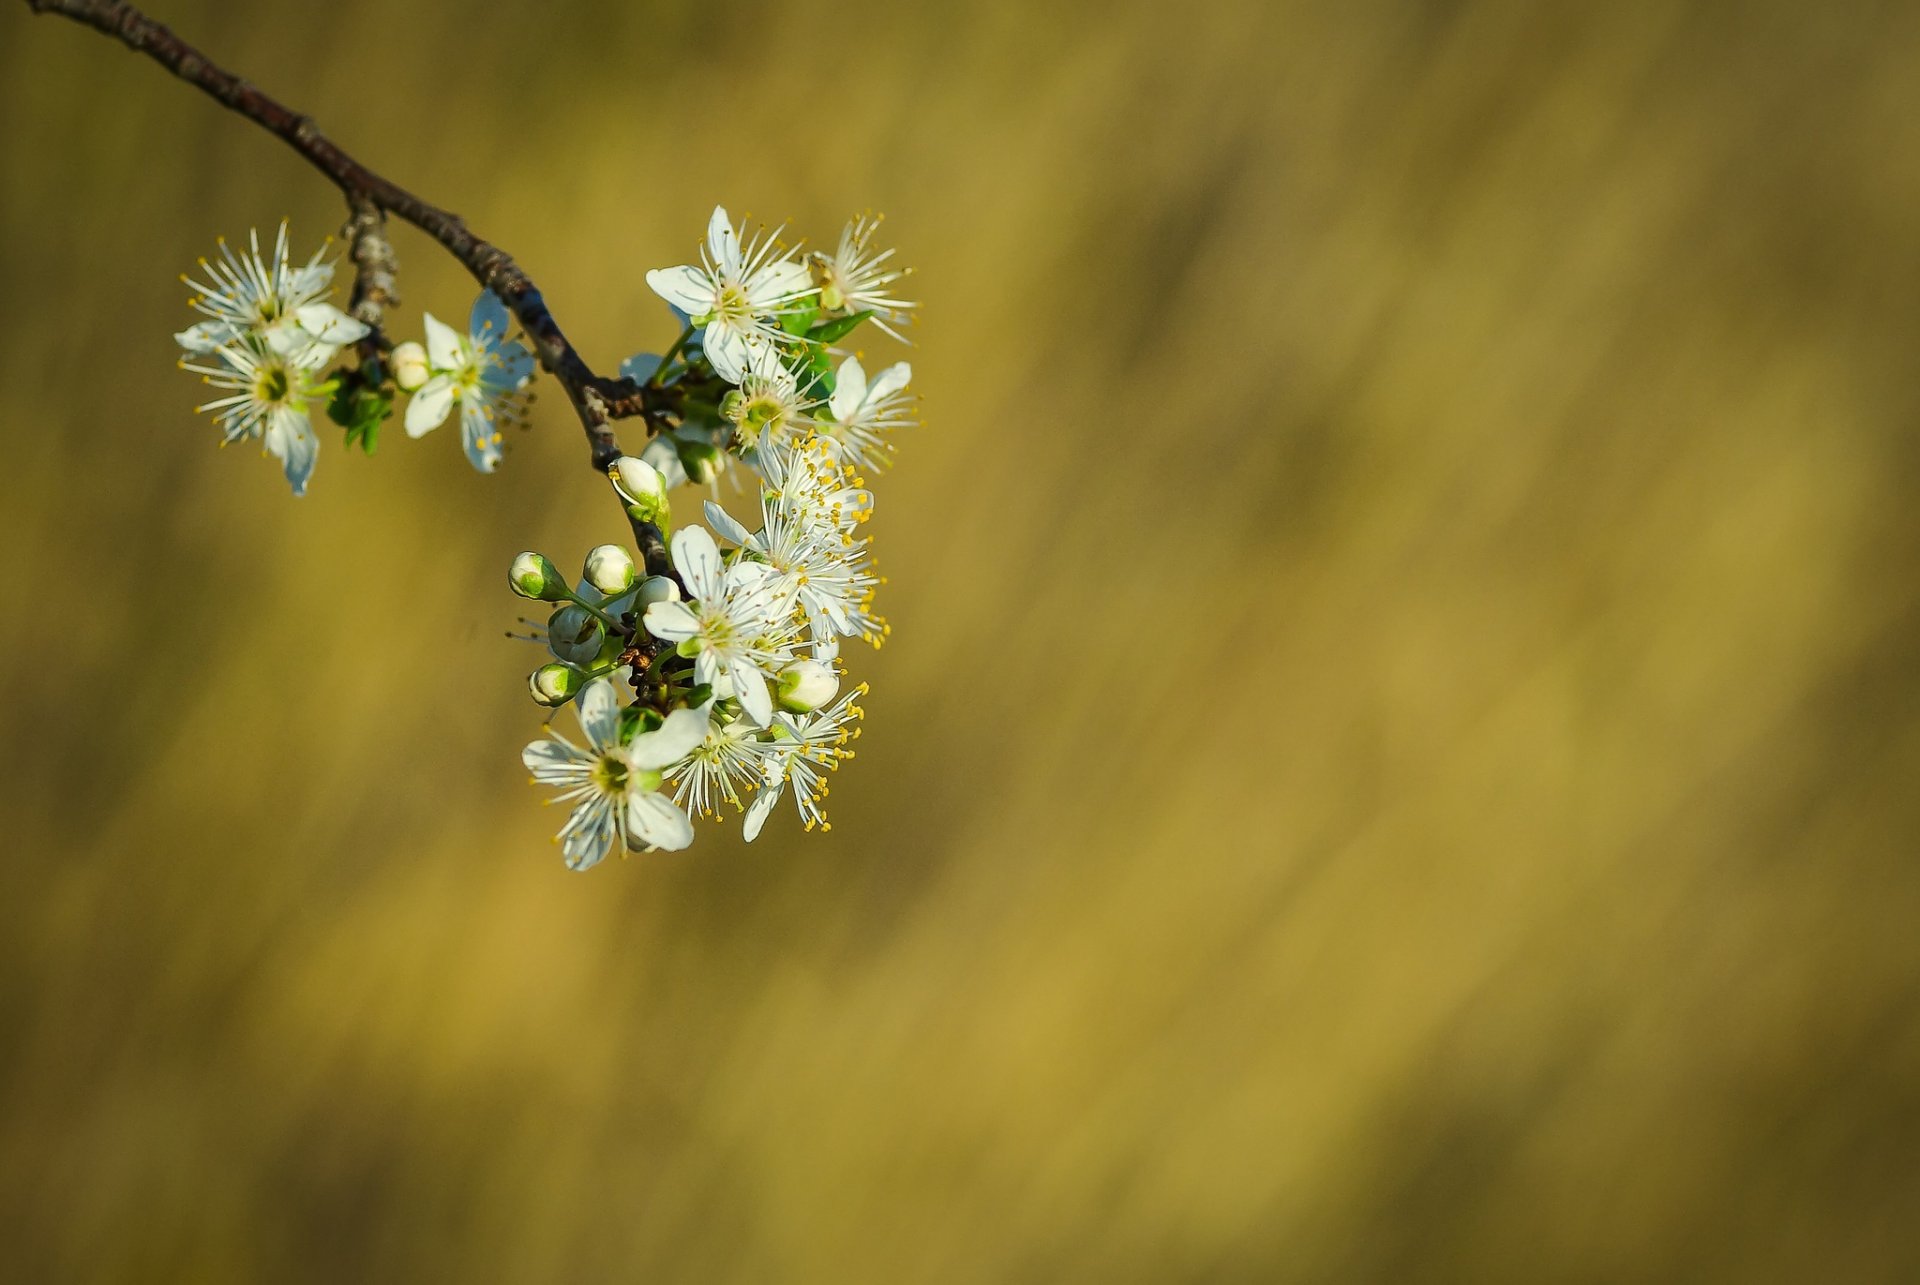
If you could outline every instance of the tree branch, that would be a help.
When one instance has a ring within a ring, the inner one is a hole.
[[[522,326],[540,362],[564,388],[588,438],[594,468],[603,470],[622,453],[610,421],[628,417],[642,417],[655,432],[671,411],[674,397],[667,391],[597,375],[567,339],[534,283],[505,251],[474,234],[459,216],[433,205],[367,168],[324,135],[310,117],[296,112],[217,64],[126,0],[26,0],[35,13],[55,13],[113,36],[285,142],[340,189],[351,208],[350,249],[362,275],[355,288],[353,309],[362,320],[392,301],[392,252],[384,237],[384,215],[391,213],[429,234],[466,267],[477,282],[499,296]]]

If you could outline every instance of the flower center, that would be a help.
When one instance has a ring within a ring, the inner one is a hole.
[[[740,319],[751,315],[752,310],[751,303],[745,290],[736,282],[729,281],[722,286],[716,302],[715,315],[731,319]]]
[[[613,755],[603,755],[595,764],[592,770],[592,781],[603,793],[616,794],[625,791],[630,773],[629,765],[620,757]]]
[[[286,400],[290,391],[290,378],[283,367],[271,367],[262,371],[256,383],[255,396],[258,401],[277,404]]]

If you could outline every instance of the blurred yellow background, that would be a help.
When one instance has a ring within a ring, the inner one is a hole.
[[[1920,654],[1920,362],[1920,7],[1798,3],[1542,5],[1495,0],[1096,5],[155,4],[156,15],[517,255],[597,367],[672,337],[643,270],[686,260],[715,202],[829,241],[847,213],[881,208],[926,306],[912,357],[927,419],[878,488],[889,649],[853,661],[874,686],[860,758],[835,781],[832,835],[802,835],[785,809],[750,848],[731,821],[692,849],[568,874],[516,753],[537,729],[503,569],[526,546],[569,563],[622,528],[552,382],[497,476],[473,474],[452,430],[349,457],[330,426],[308,500],[248,449],[219,452],[168,336],[191,320],[177,276],[214,242],[289,217],[303,252],[342,220],[338,196],[280,144],[91,31],[1,11],[0,510],[12,598],[0,621],[0,1278],[23,1281],[1883,1281],[1920,1279]],[[466,312],[473,287],[424,237],[400,231],[402,334]]]

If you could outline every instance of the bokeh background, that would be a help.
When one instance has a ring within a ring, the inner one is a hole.
[[[892,646],[857,663],[874,686],[861,756],[836,782],[831,836],[778,819],[752,848],[727,824],[692,850],[566,873],[516,753],[537,727],[502,571],[522,546],[569,561],[621,529],[552,385],[499,475],[472,474],[451,432],[350,457],[331,434],[305,502],[248,450],[218,451],[168,339],[189,317],[177,275],[214,241],[289,216],[306,248],[340,222],[338,197],[277,143],[90,31],[0,11],[0,519],[11,597],[0,619],[0,1276],[13,1281],[1883,1281],[1920,1279],[1920,516],[1920,8],[1910,5],[1331,0],[1194,5],[160,3],[159,16],[517,254],[598,366],[671,337],[642,271],[687,258],[716,200],[827,241],[851,211],[884,209],[926,306],[912,354],[927,420],[879,491]],[[466,310],[472,286],[419,234],[400,232],[404,328]]]

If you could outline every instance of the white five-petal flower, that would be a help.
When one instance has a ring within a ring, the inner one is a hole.
[[[553,801],[574,803],[573,811],[557,837],[569,868],[582,871],[602,862],[617,840],[626,848],[680,850],[692,843],[691,824],[678,806],[659,792],[663,769],[685,757],[706,736],[707,716],[703,710],[675,709],[657,730],[621,739],[621,707],[612,682],[600,678],[587,686],[576,700],[576,711],[587,745],[582,747],[555,733],[526,747],[522,757],[535,782],[560,788]]]
[[[729,383],[740,384],[747,371],[751,351],[777,343],[780,334],[778,318],[796,302],[815,292],[808,270],[778,244],[778,231],[760,233],[743,248],[724,207],[714,208],[700,264],[652,270],[645,275],[650,288],[690,318],[692,325],[703,328],[702,347],[714,370]]]
[[[890,293],[895,283],[908,275],[908,270],[889,266],[894,250],[873,251],[871,243],[880,221],[878,217],[862,216],[847,224],[833,253],[814,253],[809,260],[812,277],[820,290],[821,309],[830,314],[850,314],[871,309],[875,325],[905,343],[894,324],[904,322],[917,303],[896,298]]]
[[[717,686],[724,679],[755,727],[767,727],[774,711],[770,686],[781,667],[791,661],[796,637],[794,600],[789,589],[757,563],[743,562],[726,567],[711,535],[700,526],[688,526],[674,533],[670,556],[691,601],[661,601],[648,605],[642,620],[647,631],[659,640],[696,645],[695,682]]]
[[[521,394],[533,372],[534,358],[522,344],[506,339],[511,318],[503,302],[490,291],[483,291],[472,308],[468,334],[463,335],[430,314],[424,314],[428,359],[434,374],[412,397],[405,415],[405,429],[410,437],[419,438],[439,427],[456,404],[460,409],[463,447],[474,468],[488,474],[496,468],[502,456],[500,422],[515,422],[525,410]]]
[[[815,714],[795,716],[777,714],[768,741],[761,744],[759,757],[764,777],[761,788],[748,808],[743,824],[743,837],[749,842],[755,839],[787,786],[791,784],[804,829],[830,829],[822,807],[828,791],[824,775],[837,769],[841,761],[855,757],[848,744],[859,736],[859,729],[852,726],[865,712],[853,702],[869,690],[863,683]]]
[[[761,497],[761,528],[752,533],[714,502],[707,502],[704,513],[715,531],[744,549],[749,558],[735,565],[736,574],[757,568],[798,602],[808,622],[815,659],[829,659],[837,654],[839,637],[862,637],[877,647],[889,629],[871,607],[880,578],[873,572],[867,541],[853,533],[870,509],[870,493],[849,487],[843,471],[834,467],[823,439],[814,438],[796,448],[764,450],[758,458],[769,478]],[[856,511],[841,494],[851,491],[863,500]]]
[[[882,468],[890,464],[895,445],[890,436],[894,430],[914,422],[905,392],[911,377],[911,366],[903,361],[881,371],[870,380],[857,356],[850,356],[841,364],[828,406],[830,417],[819,420],[818,429],[839,460],[856,466]]]
[[[264,450],[279,460],[296,496],[304,494],[316,460],[319,445],[310,422],[309,404],[324,393],[322,370],[331,358],[332,349],[318,343],[303,343],[285,351],[254,341],[242,340],[213,350],[208,359],[215,364],[184,363],[184,368],[202,375],[209,385],[228,394],[195,408],[215,414],[225,444],[248,438],[261,440]]]
[[[726,397],[722,412],[734,426],[733,450],[748,456],[762,449],[801,441],[815,431],[811,411],[816,404],[802,395],[796,379],[773,345],[764,345],[751,349],[738,391]]]
[[[281,222],[270,262],[260,251],[257,230],[249,232],[249,249],[236,254],[223,237],[219,242],[220,262],[199,261],[205,282],[182,277],[199,294],[191,305],[209,318],[174,336],[189,353],[208,354],[223,346],[253,338],[279,352],[318,342],[332,350],[365,337],[370,328],[329,303],[333,265],[323,261],[328,245],[324,245],[303,268],[291,265],[287,222]]]

